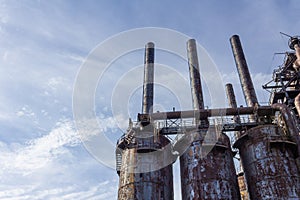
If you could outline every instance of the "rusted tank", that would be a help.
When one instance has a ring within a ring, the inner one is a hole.
[[[173,187],[172,156],[170,148],[166,148],[170,142],[166,137],[159,135],[154,135],[152,126],[146,126],[143,131],[138,128],[134,128],[128,131],[126,135],[118,144],[118,148],[122,153],[121,164],[119,170],[119,181],[118,200],[139,200],[144,199],[159,200],[163,199],[169,200],[173,200]]]
[[[225,134],[221,133],[218,135],[214,134],[214,127],[211,127],[207,130],[199,130],[193,133],[191,133],[190,140],[192,140],[191,144],[184,153],[180,156],[180,164],[181,180],[182,198],[183,200],[190,199],[228,199],[240,199],[239,189],[233,159],[233,155],[230,144],[229,139]]]
[[[250,199],[300,199],[300,179],[299,172],[297,168],[295,160],[296,146],[288,136],[284,135],[283,131],[277,125],[262,125],[250,129],[237,140],[234,146],[239,149],[241,159],[244,170],[248,190]]]

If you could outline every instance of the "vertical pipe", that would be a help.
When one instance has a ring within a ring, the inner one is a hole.
[[[258,103],[258,102],[255,91],[252,81],[247,64],[245,57],[240,40],[238,35],[233,35],[230,39],[230,41],[235,61],[243,91],[246,103],[248,107],[252,107],[259,104]]]
[[[226,93],[228,100],[229,107],[233,108],[237,108],[236,98],[235,95],[232,84],[229,83],[225,85]],[[240,123],[240,119],[239,116],[235,115],[234,118],[234,122],[236,123]]]
[[[143,98],[142,113],[147,114],[152,113],[153,111],[153,92],[154,78],[154,43],[150,42],[146,44],[145,49],[144,69],[144,74],[143,93]]]
[[[247,188],[245,183],[245,179],[242,166],[240,160],[238,164],[239,165],[238,178],[238,183],[240,191],[241,197],[244,200],[244,199],[248,199],[248,193]],[[229,107],[233,108],[237,108],[236,98],[232,84],[229,83],[225,85],[225,88],[228,101]],[[234,115],[233,119],[234,123],[241,123],[240,118],[238,115]],[[240,134],[240,132],[236,131],[234,132],[235,140],[235,141],[239,138]]]
[[[229,83],[225,85],[225,88],[228,101],[229,107],[233,108],[237,108],[236,98],[235,95],[232,84]],[[234,123],[238,123],[238,125],[241,121],[240,122],[240,117],[238,115],[234,115],[233,119]],[[238,139],[239,135],[239,132],[235,132],[235,140]]]
[[[189,66],[190,81],[192,97],[193,107],[194,110],[197,110],[204,109],[203,95],[201,83],[198,60],[196,43],[195,39],[189,39],[187,43],[188,62]]]

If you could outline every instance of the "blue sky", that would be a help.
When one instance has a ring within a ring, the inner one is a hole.
[[[207,50],[222,76],[223,83],[233,82],[239,106],[244,103],[228,39],[234,34],[240,35],[248,63],[260,101],[268,102],[268,93],[261,91],[261,85],[270,80],[272,71],[282,60],[281,56],[274,57],[273,53],[287,51],[287,38],[279,34],[280,31],[293,35],[299,34],[299,4],[297,0],[277,1],[250,1],[246,0],[236,1],[161,1],[66,1],[10,1],[0,0],[0,199],[116,199],[118,182],[118,177],[115,171],[99,162],[86,150],[74,125],[72,109],[72,95],[77,73],[85,59],[97,45],[113,35],[135,28],[154,27],[173,29],[194,38]],[[99,87],[96,92],[96,111],[101,129],[112,143],[123,133],[128,116],[119,116],[121,127],[112,115],[111,100],[113,86],[130,68],[143,65],[143,50],[122,57],[112,64],[105,77],[99,83],[106,87]],[[155,61],[175,68],[187,79],[187,64],[181,60],[164,52],[157,51]],[[162,86],[157,86],[156,101],[162,104],[156,108],[161,110],[173,108],[170,104],[175,97]],[[139,86],[129,101],[130,116],[135,116],[140,110],[141,90]],[[176,164],[174,173],[175,179],[175,199],[180,199],[178,164]],[[182,90],[189,102],[189,91]],[[141,82],[143,74],[134,78]]]

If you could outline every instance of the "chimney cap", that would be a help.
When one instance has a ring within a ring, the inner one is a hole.
[[[146,44],[146,48],[154,48],[154,46],[155,46],[153,42],[149,42]]]

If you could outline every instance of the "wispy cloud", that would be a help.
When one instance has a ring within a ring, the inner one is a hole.
[[[49,199],[58,197],[61,199],[99,199],[114,198],[116,194],[116,178],[112,181],[105,181],[101,183],[88,183],[83,186],[84,183],[77,183],[79,177],[68,177],[68,170],[70,169],[79,174],[86,173],[78,170],[90,170],[90,173],[101,174],[101,165],[95,161],[91,162],[85,158],[81,162],[83,166],[77,169],[72,166],[77,159],[72,148],[77,148],[81,146],[82,138],[75,130],[73,123],[68,120],[63,120],[57,123],[56,127],[46,135],[29,141],[23,145],[18,143],[6,144],[0,141],[0,175],[1,179],[0,184],[0,199]],[[114,126],[103,122],[102,127],[104,131]],[[46,182],[49,176],[53,177],[55,181]],[[96,172],[94,167],[97,166],[100,171]],[[30,184],[26,183],[30,180]],[[66,160],[61,160],[63,158]]]
[[[64,186],[59,187],[55,186],[45,189],[39,188],[39,185],[29,185],[25,186],[25,185],[18,186],[18,188],[0,187],[0,198],[4,200],[30,200],[53,199],[59,199],[68,200],[72,199],[87,200],[85,199],[97,200],[116,199],[116,193],[115,180],[113,181],[107,181],[101,182],[93,186],[89,186],[85,187],[81,185],[80,186],[76,185]]]
[[[36,139],[30,141],[26,144],[22,145],[18,145],[17,148],[12,147],[14,145],[8,145],[4,143],[1,144],[1,158],[2,162],[0,164],[1,174],[10,173],[22,174],[25,175],[45,166],[55,158],[62,154],[66,152],[66,147],[70,146],[69,147],[80,144],[80,140],[78,134],[74,130],[72,123],[69,120],[64,122],[60,122],[55,129],[52,130],[49,134]]]

